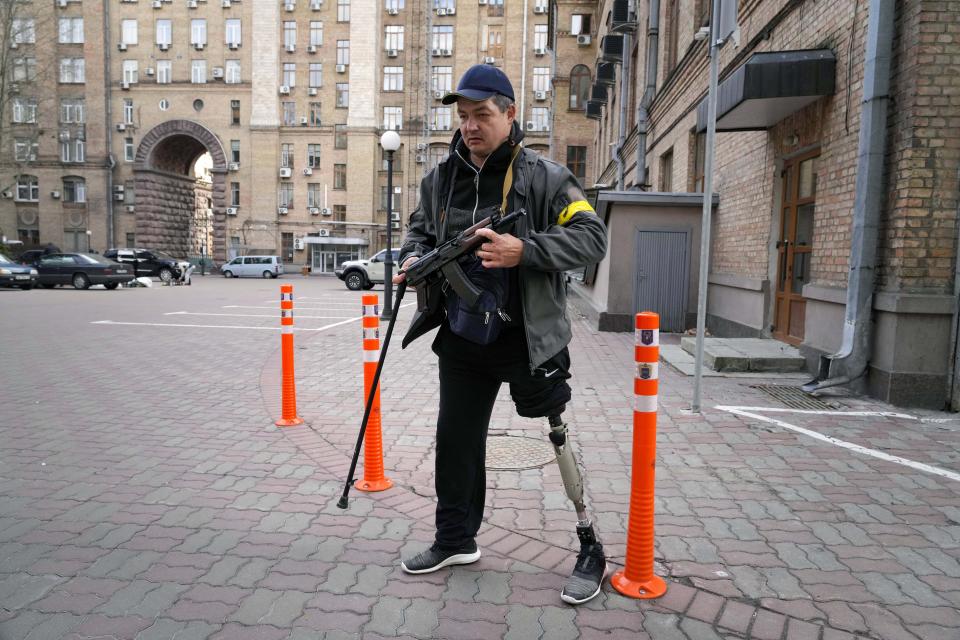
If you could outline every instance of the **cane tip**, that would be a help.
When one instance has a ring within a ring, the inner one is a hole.
[[[346,496],[343,496],[338,500],[337,507],[341,509],[346,509],[348,506],[348,500]]]

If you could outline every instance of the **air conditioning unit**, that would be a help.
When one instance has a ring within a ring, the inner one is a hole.
[[[456,14],[456,10],[455,6],[452,6],[447,8],[447,16],[451,16]]]
[[[313,54],[317,53],[317,47],[318,46],[310,44],[312,45],[308,45],[307,50],[308,53]]]
[[[199,6],[197,0],[187,0],[187,7],[191,9],[195,9]]]
[[[419,143],[415,146],[417,151],[422,151],[427,149],[428,145],[425,143]]]
[[[295,44],[287,44],[285,47],[286,52],[291,53],[295,52],[296,47]]]
[[[124,123],[119,123],[116,125],[117,131],[118,131],[122,132],[126,130],[126,126],[128,126]]]
[[[61,8],[66,8],[68,5],[68,0],[58,0],[58,6]]]
[[[6,190],[2,192],[3,197],[7,199],[11,199],[13,197],[13,193],[9,190]]]
[[[297,238],[294,238],[294,249],[297,250],[303,250],[304,248],[304,243],[303,238],[299,237],[295,237]]]
[[[307,126],[309,121],[308,122],[308,117],[304,116],[302,116],[299,121],[301,126]],[[310,175],[307,173],[307,169],[304,169],[304,175]]]
[[[415,158],[415,160],[417,164],[421,164],[425,163],[426,159],[426,155],[424,154],[417,154]]]
[[[290,91],[290,87],[286,85],[281,85],[279,88],[279,93],[282,95],[289,95]]]
[[[55,199],[59,199],[61,195],[60,191],[54,190],[50,192],[50,194],[51,198]]]
[[[443,49],[441,53],[442,56],[448,57],[452,55],[452,50],[447,49]]]
[[[394,192],[394,194],[402,194],[402,186],[395,186],[393,190]]]
[[[387,9],[388,16],[389,15],[395,16],[399,14],[399,9],[394,7],[391,7]]]
[[[281,215],[287,215],[288,213],[288,207],[283,206],[279,206],[281,207],[278,207],[278,214]]]
[[[431,52],[433,56],[438,57],[442,55],[442,50],[437,48],[431,50],[433,51]]]
[[[310,6],[312,11],[318,11],[322,8],[323,2],[322,0],[311,0],[311,4]]]
[[[205,47],[205,43],[201,42],[195,42],[194,45],[195,50],[200,51],[204,49]]]
[[[232,162],[228,164],[228,170],[234,172],[239,171],[240,167],[240,163],[238,162]]]
[[[547,96],[547,92],[545,91],[535,91],[534,94],[535,100],[542,101],[542,100],[546,100]]]
[[[224,8],[230,8],[232,5],[231,0],[222,0],[221,5]]]
[[[114,185],[114,189],[115,193],[123,194],[125,191],[125,185]]]
[[[286,3],[285,6],[285,10],[289,12],[293,12],[295,9],[295,4],[293,3]]]
[[[114,200],[117,201],[123,201],[125,197],[123,193],[119,192],[114,194]]]
[[[161,51],[165,51],[169,50],[170,46],[171,46],[170,43],[158,43],[158,46]],[[157,4],[159,4],[159,0],[157,0]]]
[[[526,130],[530,131],[534,131],[537,130],[535,121],[527,121],[526,124]]]
[[[442,99],[446,92],[442,91],[434,91],[434,95],[433,93],[434,98],[438,100]]]
[[[480,6],[485,6],[488,4],[488,0],[479,0],[479,2],[478,2]]]
[[[319,215],[320,213],[320,208],[316,207],[310,207],[309,210],[310,215]]]
[[[215,79],[222,79],[224,75],[224,69],[221,67],[214,67],[212,70],[212,77]]]
[[[396,49],[387,49],[386,52],[387,57],[394,58],[398,57],[398,50]]]
[[[236,216],[238,213],[238,208],[234,207],[228,207],[226,210],[226,215],[231,216]]]
[[[155,75],[155,71],[153,67],[150,67],[146,68],[145,72],[148,77],[152,77]]]
[[[320,237],[328,237],[329,235],[329,230],[325,229],[319,229],[316,234]]]
[[[533,10],[534,14],[546,14],[547,12],[547,7],[545,6],[535,6]]]
[[[280,178],[292,178],[292,169],[288,167],[281,167],[279,170],[279,174]]]
[[[535,48],[533,53],[537,56],[542,56],[546,54],[546,49],[544,48]]]
[[[239,42],[231,42],[227,43],[227,45],[230,50],[236,50],[239,48],[240,44]]]
[[[127,44],[122,42],[118,44],[118,50],[121,51],[127,51]]]
[[[129,213],[135,213],[135,205],[126,205],[126,212]]]
[[[129,90],[130,88],[130,83],[126,81],[123,81],[121,84],[121,89],[124,90]]]
[[[337,64],[335,69],[337,73],[345,73],[347,69],[347,65],[343,64]]]
[[[318,94],[318,88],[316,87],[312,87],[308,88],[308,95],[311,96],[317,96]]]
[[[447,9],[445,8],[437,8],[436,11],[437,16],[446,16],[447,14]]]
[[[483,63],[493,65],[496,61],[495,57],[491,56],[487,56],[483,58]]]
[[[162,6],[162,1],[160,0],[153,0],[152,5],[154,9],[160,9]]]
[[[19,45],[18,44],[16,41],[11,41],[10,44],[10,48],[13,49],[17,49]]]
[[[320,211],[323,216],[327,216],[331,215],[331,212],[329,208],[324,208]]]
[[[400,213],[395,211],[391,213],[391,221],[395,222],[399,222],[400,220]]]

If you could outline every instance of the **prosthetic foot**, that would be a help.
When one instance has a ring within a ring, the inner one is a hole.
[[[576,528],[581,547],[574,570],[561,592],[561,599],[565,602],[576,605],[586,602],[599,594],[606,572],[606,564],[602,545],[597,538],[593,525],[587,516],[583,496],[583,481],[571,447],[567,437],[567,430],[559,414],[549,416],[550,430],[549,438],[554,447],[562,479],[567,495],[574,504],[578,519]]]

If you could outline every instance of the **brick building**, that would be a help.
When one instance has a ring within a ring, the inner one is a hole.
[[[40,21],[41,3],[19,3],[20,19],[34,21],[31,33],[20,34],[16,57],[47,58],[58,71],[18,83],[21,95],[50,94],[36,109],[35,121],[16,124],[18,131],[43,131],[37,154],[14,163],[7,144],[0,154],[0,177],[9,198],[0,199],[0,226],[9,238],[19,234],[29,244],[52,242],[62,246],[95,249],[136,244],[194,257],[205,247],[218,261],[243,252],[279,253],[285,260],[326,272],[345,259],[371,255],[385,244],[387,218],[385,161],[378,138],[386,128],[400,129],[402,144],[394,163],[395,244],[416,201],[418,180],[445,155],[456,123],[454,110],[438,100],[471,64],[485,62],[503,67],[516,85],[519,118],[530,146],[569,165],[586,182],[591,182],[593,122],[583,118],[598,25],[593,2],[580,0],[549,6],[545,0],[413,0],[347,1],[343,0],[58,0]],[[84,137],[84,155],[62,156],[58,136],[79,129]],[[82,197],[66,202],[64,183],[72,175],[86,182]],[[75,123],[67,105],[78,103],[83,121]],[[73,74],[74,59],[86,75]]]
[[[960,141],[960,1],[892,1],[748,0],[739,2],[739,46],[728,41],[719,52],[720,79],[714,181],[717,204],[713,211],[707,322],[715,336],[768,336],[799,346],[815,375],[829,384],[853,379],[878,397],[898,403],[960,408],[956,371],[958,279],[956,261]],[[709,22],[710,0],[638,1],[636,16],[627,2],[603,2],[599,9],[601,46],[587,115],[598,119],[594,172],[610,192],[601,196],[611,217],[652,206],[632,191],[702,192],[709,59],[706,38],[696,35]],[[614,267],[600,267],[596,282],[583,288],[586,305],[600,320],[631,313],[643,303],[634,296],[618,311],[607,306]],[[691,288],[696,290],[698,244],[688,241]],[[688,327],[696,313],[695,299],[683,301]],[[632,253],[616,266],[636,263]]]

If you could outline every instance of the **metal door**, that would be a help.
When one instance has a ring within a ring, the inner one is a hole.
[[[685,330],[685,322],[689,282],[689,239],[687,231],[650,231],[638,230],[636,246],[635,301],[635,311],[652,311],[660,314],[660,326],[662,331],[681,332]]]

